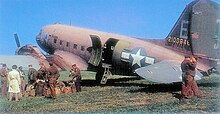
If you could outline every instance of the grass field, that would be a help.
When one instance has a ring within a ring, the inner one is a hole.
[[[106,85],[102,86],[96,84],[94,80],[95,73],[93,72],[83,71],[82,74],[83,79],[82,82],[82,92],[73,94],[63,94],[59,95],[55,101],[48,98],[42,97],[31,97],[23,98],[18,102],[12,101],[8,101],[6,98],[0,97],[0,112],[3,113],[14,112],[18,113],[31,112],[84,112],[88,113],[93,112],[97,113],[115,112],[113,113],[123,112],[127,113],[130,112],[134,113],[159,112],[174,112],[178,113],[193,112],[203,113],[214,112],[220,112],[220,96],[218,92],[220,79],[220,75],[211,75],[209,80],[202,80],[198,81],[199,87],[202,94],[202,98],[196,98],[188,99],[181,103],[178,98],[180,91],[180,84],[159,84],[148,81],[143,79],[139,79],[135,77],[121,76],[114,76],[109,79]],[[59,80],[69,80],[68,72],[61,72],[61,76]]]

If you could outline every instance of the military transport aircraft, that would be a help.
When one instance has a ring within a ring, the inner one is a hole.
[[[175,24],[171,31],[165,39],[142,39],[93,30],[58,24],[48,25],[42,28],[36,38],[38,45],[49,55],[43,55],[36,47],[31,45],[22,46],[21,47],[16,34],[16,40],[19,47],[16,52],[17,55],[30,55],[39,61],[48,64],[48,61],[53,61],[60,69],[70,69],[71,65],[75,63],[83,70],[97,70],[96,80],[102,83],[106,83],[108,77],[111,73],[116,74],[130,75],[133,74],[138,75],[149,80],[161,83],[181,82],[181,73],[180,64],[184,58],[185,55],[194,55],[199,57],[197,68],[200,72],[207,72],[216,67],[219,60],[219,47],[220,25],[220,5],[209,0],[196,0],[188,4]],[[197,71],[197,79],[201,79],[201,74]]]

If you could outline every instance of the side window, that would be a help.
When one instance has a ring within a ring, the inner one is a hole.
[[[54,39],[54,43],[57,43],[57,39]]]
[[[67,42],[66,45],[66,47],[69,47],[69,42]]]
[[[77,49],[77,44],[74,44],[73,48],[74,46],[74,49]]]
[[[85,51],[85,47],[83,46],[81,46],[81,51]]]
[[[62,45],[63,41],[61,39],[60,41],[60,45]]]

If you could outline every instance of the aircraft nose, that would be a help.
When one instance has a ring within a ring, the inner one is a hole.
[[[42,48],[44,48],[44,47],[46,44],[46,39],[44,34],[41,30],[40,32],[36,37],[36,41],[38,45]]]
[[[42,48],[45,52],[53,54],[51,53],[54,53],[54,51],[52,47],[48,44],[48,33],[43,31],[42,29],[40,32],[36,37],[37,44],[41,47],[41,50]]]
[[[39,34],[38,34],[36,38],[37,42],[42,44],[45,43],[46,43],[47,35],[47,33],[46,33],[41,30]]]
[[[37,43],[41,45],[45,42],[43,38],[42,39],[41,35],[37,35],[36,38]]]

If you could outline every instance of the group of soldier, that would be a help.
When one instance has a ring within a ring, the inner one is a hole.
[[[12,66],[12,71],[8,72],[6,64],[3,64],[2,67],[0,74],[1,76],[1,86],[2,96],[6,96],[8,90],[9,100],[12,100],[13,94],[15,94],[15,100],[18,101],[19,99],[19,94],[23,96],[25,91],[26,85],[25,78],[25,74],[21,66],[17,69],[17,66],[15,65]],[[51,98],[54,99],[56,98],[56,93],[55,89],[57,84],[57,81],[60,75],[58,69],[54,66],[52,62],[49,63],[49,68],[45,68],[47,67],[42,63],[40,63],[40,68],[38,71],[33,68],[32,65],[28,65],[29,68],[28,73],[28,85],[38,85],[42,84],[42,83],[47,85],[51,92]],[[181,64],[182,74],[182,81],[181,98],[190,98],[194,95],[198,97],[200,97],[200,93],[196,82],[195,79],[196,70],[197,58],[192,56],[185,56],[185,58]],[[81,84],[80,86],[81,78],[80,69],[75,65],[77,64],[73,64],[69,76],[72,77],[72,83],[73,81],[75,85],[76,92],[80,92],[81,90]]]
[[[52,99],[56,99],[56,88],[58,81],[57,81],[60,75],[58,70],[51,61],[49,64],[49,68],[48,68],[42,63],[38,64],[40,65],[40,69],[38,70],[34,69],[32,65],[28,65],[29,68],[28,73],[28,83],[26,84],[25,78],[25,74],[21,66],[18,68],[17,69],[17,65],[13,65],[12,68],[13,69],[9,71],[6,65],[7,64],[3,64],[0,72],[1,78],[1,93],[3,97],[8,96],[8,99],[11,101],[13,97],[14,93],[15,95],[15,100],[18,101],[20,97],[24,96],[28,86],[32,86],[38,93],[37,88],[40,87],[42,88],[45,87],[49,88],[50,92],[50,96]],[[76,90],[76,92],[80,92],[81,90],[81,84],[80,86],[81,78],[80,69],[75,65],[77,64],[73,64],[72,67],[71,71],[70,69],[70,75],[68,76],[72,77],[71,81],[74,82]],[[41,88],[41,95],[43,95],[42,92],[43,92]]]
[[[15,100],[18,101],[19,99],[19,97],[20,93],[24,91],[24,84],[21,83],[25,83],[24,80],[25,82],[23,75],[24,77],[24,73],[21,66],[17,70],[17,65],[13,65],[12,68],[12,69],[9,73],[6,65],[7,64],[3,64],[2,67],[0,74],[1,76],[1,89],[2,93],[1,91],[3,97],[6,96],[7,96],[7,91],[8,93],[10,102],[12,100],[13,96],[14,93],[15,95]]]

